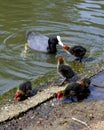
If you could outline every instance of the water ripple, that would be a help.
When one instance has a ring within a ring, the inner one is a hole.
[[[48,55],[43,53],[37,52],[29,48],[26,54],[24,54],[24,48],[26,41],[26,31],[33,31],[41,33],[45,35],[59,35],[62,37],[62,41],[72,46],[78,44],[82,45],[87,48],[88,52],[88,57],[93,57],[94,60],[89,62],[88,64],[92,64],[101,62],[104,63],[103,56],[104,58],[104,28],[103,30],[104,22],[104,1],[92,0],[74,1],[76,0],[70,1],[66,0],[60,1],[56,0],[50,1],[47,0],[43,1],[32,0],[30,1],[26,0],[20,1],[12,1],[12,3],[5,1],[7,2],[1,1],[0,16],[0,29],[1,27],[0,34],[1,38],[0,39],[0,94],[19,84],[21,82],[27,79],[33,79],[37,78],[42,75],[43,75],[48,71],[56,67],[56,55]],[[57,55],[63,55],[68,62],[72,62],[74,60],[73,57],[69,56],[59,46]]]

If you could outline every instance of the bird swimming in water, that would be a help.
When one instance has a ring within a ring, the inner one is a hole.
[[[26,36],[27,41],[27,45],[32,49],[43,52],[50,54],[55,54],[57,52],[57,48],[58,42],[57,36],[53,36],[49,37],[45,35],[33,32],[28,32]]]
[[[29,97],[32,96],[32,86],[30,81],[27,81],[19,85],[19,87],[16,92],[14,98],[14,99],[19,101],[24,100]]]
[[[55,95],[58,100],[62,99],[63,98],[70,98],[72,102],[73,101],[75,100],[72,98],[76,97],[78,102],[79,101],[80,101],[88,97],[90,93],[89,87],[91,82],[92,81],[88,78],[85,78],[76,82],[72,82],[68,84],[66,88],[62,91],[58,91],[56,95]]]
[[[69,46],[65,44],[63,44],[60,37],[58,37],[58,42],[64,49],[67,53],[72,55],[78,58],[76,59],[79,60],[81,62],[87,51],[85,47],[84,49],[84,47],[80,45],[76,45],[72,47]]]
[[[87,49],[82,46],[78,45],[71,47],[67,45],[63,45],[63,48],[72,55],[73,55],[78,58],[76,59],[79,60],[81,62],[86,53],[87,50],[85,50]]]
[[[65,64],[65,61],[63,57],[61,56],[59,56],[58,59],[57,66],[57,70],[60,75],[65,78],[61,84],[59,85],[62,86],[63,85],[65,81],[71,82],[70,81],[70,80],[74,75],[75,77],[75,73],[72,69],[68,64]]]

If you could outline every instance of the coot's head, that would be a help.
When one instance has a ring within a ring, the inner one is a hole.
[[[47,50],[49,54],[50,53],[56,53],[57,51],[57,46],[58,42],[57,37],[49,37]]]

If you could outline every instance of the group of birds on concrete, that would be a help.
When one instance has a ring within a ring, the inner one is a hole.
[[[59,56],[57,59],[57,70],[60,75],[65,79],[62,82],[59,86],[63,86],[66,81],[68,82],[68,84],[63,91],[59,91],[53,95],[53,96],[59,100],[61,100],[63,98],[70,98],[72,102],[74,101],[74,97],[76,97],[77,101],[80,101],[86,98],[87,98],[90,93],[89,87],[91,82],[92,81],[88,78],[84,78],[80,80],[73,82],[75,81],[71,82],[70,83],[70,79],[75,76],[75,73],[71,67],[67,64],[66,64],[63,56]],[[44,52],[48,54],[55,54],[57,51],[57,45],[59,45],[68,53],[69,53],[77,58],[78,61],[79,59],[79,62],[82,62],[82,60],[85,55],[87,50],[83,46],[79,45],[74,45],[76,46],[71,47],[67,45],[62,42],[60,36],[54,36],[48,37],[48,36],[33,32],[28,32],[26,36],[27,36],[27,43],[30,48],[33,49],[37,51]],[[32,86],[30,81],[25,81],[27,82],[21,83],[19,87],[15,94],[14,99],[20,101],[25,99],[33,95],[32,90]]]

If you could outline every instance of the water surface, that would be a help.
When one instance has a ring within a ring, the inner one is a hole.
[[[87,53],[88,58],[91,59],[83,63],[83,67],[89,67],[89,65],[97,63],[104,63],[104,24],[104,1],[92,0],[78,0],[80,1],[72,0],[62,0],[64,1],[55,0],[51,1],[47,0],[42,1],[34,0],[18,0],[13,1],[5,0],[0,2],[0,59],[0,94],[1,94],[17,85],[25,80],[29,79],[33,79],[37,78],[52,69],[56,69],[56,55],[48,55],[44,53],[38,52],[28,48],[28,51],[24,57],[23,53],[26,40],[26,31],[33,31],[38,32],[45,35],[59,35],[62,37],[62,41],[72,46],[78,44],[82,45],[87,48],[88,52]],[[73,64],[74,56],[68,56],[59,46],[57,55],[62,55],[65,57],[66,61]],[[74,63],[75,67],[77,64],[75,61]],[[76,70],[80,69],[79,65]]]

